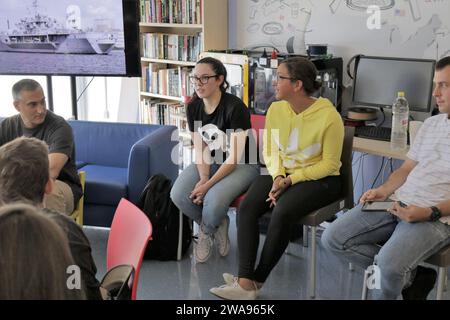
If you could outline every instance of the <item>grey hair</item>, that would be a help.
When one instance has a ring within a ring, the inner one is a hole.
[[[36,81],[32,79],[22,79],[14,84],[12,88],[12,94],[14,101],[17,101],[21,99],[21,92],[24,91],[35,91],[39,89],[43,90],[42,89],[42,86]]]

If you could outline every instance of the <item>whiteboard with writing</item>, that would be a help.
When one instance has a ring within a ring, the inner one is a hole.
[[[338,56],[349,57],[358,53],[374,55],[397,56],[438,59],[450,54],[450,0],[230,0],[232,10],[229,14],[234,15],[230,20],[235,20],[235,39],[231,34],[231,46],[238,48],[250,48],[260,46],[274,46],[283,52],[305,53],[307,44],[328,44],[330,52]],[[368,28],[368,21],[374,21],[373,11],[367,12],[368,7],[374,5],[379,7],[379,27],[374,29]]]

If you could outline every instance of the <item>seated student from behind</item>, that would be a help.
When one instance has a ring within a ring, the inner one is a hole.
[[[44,142],[35,138],[30,138],[20,137],[0,147],[0,204],[7,204],[17,202],[25,202],[39,208],[43,208],[43,204],[44,195],[51,193],[53,182],[49,174],[49,166],[48,147]],[[99,290],[100,285],[95,276],[97,271],[94,261],[91,254],[91,249],[89,241],[86,237],[81,228],[70,218],[57,212],[51,211],[46,208],[41,211],[49,218],[58,224],[67,236],[71,253],[76,264],[81,269],[81,282],[83,291],[87,299],[92,300],[102,299]]]
[[[53,300],[84,299],[84,292],[78,289],[72,289],[68,287],[69,267],[75,265],[68,244],[67,238],[57,224],[34,207],[26,204],[3,205],[0,210],[0,300]]]

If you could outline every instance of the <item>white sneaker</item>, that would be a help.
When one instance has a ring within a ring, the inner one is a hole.
[[[238,281],[234,281],[232,285],[223,285],[219,287],[215,287],[210,289],[211,293],[221,298],[229,300],[255,300],[259,294],[259,290],[255,286],[255,290],[245,290],[239,285]]]
[[[198,235],[197,243],[196,244],[194,250],[196,261],[200,263],[203,263],[207,261],[211,255],[212,251],[213,241],[211,235],[206,234],[200,229]]]
[[[223,273],[223,278],[226,285],[232,285],[236,280],[237,282],[238,277],[236,277],[232,274],[228,273]]]
[[[217,240],[217,244],[220,256],[224,256],[228,255],[230,247],[230,240],[228,235],[229,223],[229,219],[228,214],[223,220],[214,235],[214,239]]]

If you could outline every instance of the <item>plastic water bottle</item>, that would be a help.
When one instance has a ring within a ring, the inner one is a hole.
[[[403,91],[399,91],[398,96],[393,105],[392,110],[393,114],[392,119],[392,126],[390,148],[396,150],[402,150],[406,149],[407,145],[407,135],[409,115],[409,105],[407,100]]]

